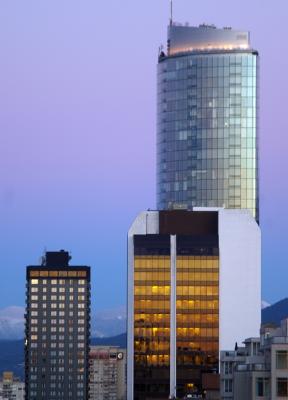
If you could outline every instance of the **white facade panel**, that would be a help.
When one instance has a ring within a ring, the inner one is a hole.
[[[248,210],[219,209],[219,240],[220,264],[219,319],[220,351],[223,350],[234,348],[235,342],[241,343],[246,337],[258,337],[261,321],[261,235],[260,228],[251,214]]]

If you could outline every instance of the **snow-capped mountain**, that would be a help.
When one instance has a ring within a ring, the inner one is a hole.
[[[126,332],[126,310],[124,306],[107,310],[99,311],[93,314],[91,318],[91,337],[106,337],[115,336]],[[11,306],[6,308],[0,309],[0,339],[5,340],[13,340],[22,339],[24,336],[24,314],[25,310],[24,307]]]
[[[0,339],[11,340],[19,339],[23,338],[24,334],[24,307],[11,306],[0,310]]]
[[[262,300],[261,305],[262,310],[266,308],[271,306],[272,305],[264,300]]]

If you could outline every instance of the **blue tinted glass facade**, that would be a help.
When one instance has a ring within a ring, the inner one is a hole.
[[[158,67],[158,102],[157,139],[157,209],[166,209],[176,207],[220,207],[249,209],[257,221],[259,217],[258,196],[257,103],[257,80],[258,56],[255,51],[192,52],[176,56],[160,57]]]

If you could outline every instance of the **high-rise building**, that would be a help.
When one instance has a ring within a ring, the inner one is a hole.
[[[218,207],[242,209],[249,209],[254,217],[259,221],[257,121],[258,114],[257,103],[257,84],[258,54],[251,46],[248,32],[231,30],[231,28],[217,29],[213,26],[203,25],[197,27],[183,26],[171,23],[168,29],[168,52],[161,51],[159,55],[158,72],[158,109],[157,132],[157,209],[204,207]]]
[[[196,208],[192,211],[174,210],[144,212],[138,215],[131,227],[128,236],[128,337],[127,360],[127,400],[146,400],[182,397],[187,394],[202,394],[209,389],[219,390],[218,372],[219,358],[219,351],[233,347],[236,341],[241,342],[246,336],[257,336],[261,320],[260,229],[249,210],[207,209]]]
[[[88,399],[88,363],[90,332],[90,267],[84,266],[69,266],[70,257],[68,252],[61,251],[59,252],[46,252],[41,265],[27,267],[26,316],[25,367],[25,382],[26,400],[50,399],[77,400]]]
[[[89,400],[126,400],[126,349],[122,349],[116,346],[91,346],[89,357]]]

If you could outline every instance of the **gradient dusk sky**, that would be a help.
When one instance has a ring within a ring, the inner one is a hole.
[[[92,292],[93,310],[112,308],[126,303],[126,234],[130,224],[139,211],[155,207],[156,83],[156,65],[159,44],[165,44],[169,12],[169,0],[77,0],[30,0],[20,1],[2,0],[0,7],[0,263],[1,270],[0,291],[0,308],[12,305],[24,306],[25,284],[25,266],[38,263],[45,249],[50,250],[66,249],[72,253],[72,264],[92,265]],[[175,21],[197,25],[204,22],[250,30],[253,47],[259,50],[261,59],[260,84],[260,170],[261,187],[260,208],[263,239],[262,298],[270,303],[288,296],[288,258],[286,252],[288,248],[288,154],[288,58],[287,49],[288,27],[288,0],[217,0],[175,0]]]

